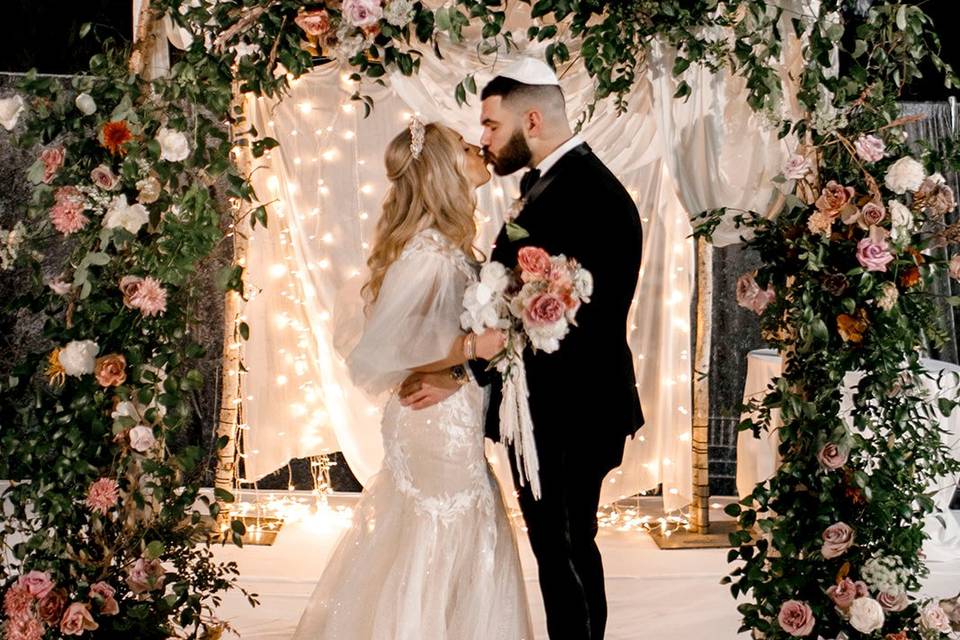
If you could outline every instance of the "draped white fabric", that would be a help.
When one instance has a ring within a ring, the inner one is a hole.
[[[246,480],[254,480],[286,464],[287,460],[341,449],[361,483],[381,466],[378,406],[353,386],[333,348],[331,316],[339,290],[361,272],[386,186],[381,157],[388,141],[406,127],[405,116],[416,110],[427,120],[444,122],[475,142],[479,137],[479,99],[474,96],[469,107],[456,107],[453,88],[467,73],[474,73],[479,87],[512,59],[501,55],[494,68],[479,62],[474,46],[445,45],[443,61],[427,55],[415,77],[390,76],[387,88],[363,86],[376,101],[372,115],[364,120],[361,106],[348,100],[353,88],[336,65],[327,65],[294,82],[291,94],[284,101],[252,100],[250,110],[257,130],[278,140],[281,145],[260,161],[253,180],[262,201],[269,202],[270,226],[252,233],[247,268],[248,282],[257,293],[244,312],[252,334],[245,348]],[[623,465],[609,476],[603,499],[609,501],[663,485],[665,510],[678,509],[689,502],[691,479],[690,448],[690,304],[693,287],[694,251],[688,213],[723,205],[764,210],[772,195],[768,179],[779,172],[784,152],[775,135],[759,126],[743,98],[743,82],[699,70],[687,71],[694,93],[688,101],[674,100],[669,55],[657,53],[651,61],[651,70],[631,95],[629,112],[618,117],[611,104],[602,104],[581,134],[635,197],[644,223],[644,261],[629,330],[646,424],[638,438],[628,443]],[[517,177],[497,178],[480,191],[478,219],[481,224],[480,248],[487,251],[501,224],[503,212],[517,192]],[[578,64],[561,76],[570,115],[575,119],[592,96],[593,83]],[[527,55],[542,55],[538,46],[519,43]],[[718,237],[718,245],[737,241],[737,232]]]

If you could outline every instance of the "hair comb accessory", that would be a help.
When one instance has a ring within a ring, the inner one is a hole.
[[[413,115],[410,119],[409,129],[411,138],[410,145],[410,150],[414,159],[419,159],[423,148],[425,136],[425,126],[422,120],[417,115]]]

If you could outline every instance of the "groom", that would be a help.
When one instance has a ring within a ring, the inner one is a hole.
[[[602,640],[607,616],[602,560],[595,542],[600,491],[606,474],[621,463],[626,437],[634,435],[643,422],[626,330],[641,261],[642,230],[636,206],[623,186],[578,135],[573,135],[566,114],[564,97],[555,73],[544,63],[527,57],[507,68],[482,90],[482,146],[497,175],[508,175],[526,167],[515,218],[499,233],[491,259],[515,268],[520,247],[538,246],[550,254],[575,258],[594,275],[594,292],[590,303],[581,306],[574,325],[555,353],[524,352],[542,489],[541,500],[534,500],[528,482],[521,488],[513,452],[509,456],[531,545],[537,559],[550,639],[555,640]],[[403,403],[419,408],[443,400],[458,388],[448,375],[411,375],[401,388]],[[486,361],[470,362],[477,382],[492,389],[486,421],[486,436],[499,440],[500,374],[486,370]]]

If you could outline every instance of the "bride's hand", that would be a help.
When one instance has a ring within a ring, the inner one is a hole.
[[[505,349],[506,337],[502,331],[494,329],[488,329],[482,334],[477,335],[476,340],[476,349],[475,351],[477,358],[489,361]]]

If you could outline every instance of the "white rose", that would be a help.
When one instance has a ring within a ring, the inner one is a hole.
[[[898,194],[902,194],[908,191],[913,192],[919,189],[926,176],[923,166],[916,160],[910,157],[903,157],[890,166],[885,177],[885,185],[892,191]]]
[[[135,235],[143,225],[147,223],[149,219],[149,215],[145,207],[139,203],[132,205],[129,204],[125,195],[119,195],[113,199],[110,206],[103,219],[102,223],[105,228],[112,229],[120,226]]]
[[[59,361],[66,374],[77,377],[87,374],[93,373],[95,368],[95,360],[100,348],[94,341],[88,340],[81,341],[72,341],[65,346],[59,353]]]
[[[75,104],[79,111],[85,115],[91,115],[96,112],[97,108],[96,102],[94,100],[88,93],[80,93],[75,100]]]
[[[161,147],[161,157],[170,162],[180,162],[186,159],[190,153],[189,143],[185,135],[181,132],[163,127],[158,132],[156,138]]]
[[[885,618],[883,609],[877,601],[868,597],[861,597],[855,599],[851,605],[849,611],[850,622],[853,627],[862,633],[869,634],[882,628]]]
[[[586,269],[580,268],[575,272],[573,280],[575,291],[584,303],[590,302],[590,297],[593,293],[594,285],[592,274]]]
[[[127,417],[139,420],[140,416],[136,403],[129,401],[121,401],[116,406],[114,410],[111,414],[111,419],[116,420],[122,417]]]
[[[152,428],[141,425],[131,429],[129,433],[130,446],[136,451],[143,453],[152,448],[156,442]]]
[[[908,237],[914,223],[913,215],[909,208],[896,200],[892,200],[888,202],[888,208],[891,218],[891,237],[895,244],[899,244],[904,239]]]
[[[550,325],[536,326],[525,326],[525,330],[533,347],[546,353],[552,353],[558,350],[560,345],[560,340],[565,337],[569,329],[568,321],[563,317],[561,320]]]
[[[949,618],[941,606],[935,602],[931,602],[921,610],[919,619],[922,627],[926,629],[933,630],[948,634],[952,631]]]
[[[6,130],[11,131],[16,126],[19,116],[25,107],[23,100],[18,94],[11,97],[0,100],[0,123]]]
[[[414,2],[411,0],[392,0],[386,7],[384,11],[384,17],[389,24],[402,28],[407,25],[414,17]]]
[[[789,180],[797,180],[802,179],[810,173],[811,165],[807,158],[798,154],[794,154],[788,159],[783,168],[784,177]]]

